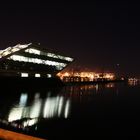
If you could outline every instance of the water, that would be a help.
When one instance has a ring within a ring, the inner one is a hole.
[[[130,136],[137,137],[139,136],[140,118],[140,85],[135,83],[109,83],[105,84],[83,85],[78,85],[66,86],[62,88],[56,89],[55,88],[51,89],[46,88],[34,90],[35,89],[6,89],[0,92],[0,126],[4,128],[35,136],[46,139],[69,139],[67,138],[75,139],[75,138],[79,139],[79,137],[93,138],[102,136],[107,137]]]

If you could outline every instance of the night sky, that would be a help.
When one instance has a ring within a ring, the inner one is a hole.
[[[19,43],[39,43],[43,46],[57,50],[67,55],[73,56],[75,60],[73,64],[71,64],[70,68],[74,67],[76,69],[90,70],[101,71],[118,71],[126,75],[139,76],[140,74],[140,10],[140,6],[138,3],[134,3],[127,1],[119,1],[121,2],[113,1],[104,1],[98,0],[93,3],[81,3],[77,4],[71,3],[40,3],[42,2],[34,3],[12,3],[4,4],[4,3],[0,5],[0,47],[1,49],[5,48],[9,46],[13,46]]]

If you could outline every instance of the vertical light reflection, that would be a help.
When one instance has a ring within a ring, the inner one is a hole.
[[[26,105],[28,96],[26,93],[22,93],[20,97],[19,106],[24,107]]]
[[[59,108],[60,97],[48,97],[46,100],[44,107],[43,116],[45,118],[52,118],[53,116],[57,116],[56,115],[59,111],[58,112]]]
[[[35,118],[39,117],[41,109],[42,101],[41,99],[36,99],[30,109],[31,110],[30,113],[30,118]]]
[[[99,85],[97,83],[95,86],[96,91],[97,93],[99,89]]]
[[[30,108],[30,118],[35,118],[39,117],[41,109],[42,101],[40,98],[40,94],[38,93],[36,93],[34,97],[34,100],[32,106]]]
[[[24,117],[25,117],[28,111],[27,112],[28,109],[23,108],[26,106],[28,95],[26,93],[22,93],[19,100],[19,105],[16,105],[16,107],[12,108],[9,114],[8,119],[9,122],[17,120],[19,120]]]
[[[65,101],[64,98],[65,97],[61,97],[57,96],[58,97],[48,97],[46,100],[44,105],[43,116],[45,118],[61,117],[64,116],[64,118],[67,118],[69,114],[70,101],[69,100]]]
[[[24,127],[29,126],[31,126],[37,123],[39,117],[48,118],[53,118],[58,117],[68,118],[68,117],[70,113],[70,100],[65,98],[62,96],[50,97],[50,96],[46,98],[45,102],[40,98],[40,94],[38,93],[35,94],[32,104],[29,106],[27,106],[27,103],[28,95],[24,93],[22,93],[19,99],[19,103],[10,110],[8,117],[8,121],[11,122],[18,120],[22,120],[22,124]],[[43,113],[41,117],[41,112]],[[43,103],[45,104],[42,104]]]
[[[62,111],[63,101],[63,97],[60,97],[58,107],[58,117],[60,117]]]
[[[65,108],[64,117],[67,118],[68,118],[70,106],[70,100],[67,100]]]

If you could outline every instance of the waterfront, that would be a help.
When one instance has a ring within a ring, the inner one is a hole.
[[[64,86],[63,88],[49,89],[45,87],[37,90],[20,88],[21,89],[6,89],[1,91],[0,98],[0,122],[1,127],[12,130],[47,139],[66,139],[71,138],[73,139],[85,136],[88,138],[92,137],[92,138],[104,136],[108,137],[127,136],[139,137],[140,114],[140,85],[137,83],[121,83],[113,83],[85,85],[80,85]]]

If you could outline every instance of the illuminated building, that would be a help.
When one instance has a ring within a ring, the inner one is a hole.
[[[87,72],[63,72],[65,73],[61,72],[57,74],[59,75],[58,76],[65,82],[85,82],[100,81],[104,81],[104,80],[106,81],[115,80],[115,78],[116,78],[114,73],[103,73]]]
[[[73,58],[65,56],[62,55],[58,53],[54,53],[52,50],[45,48],[40,47],[40,45],[36,45],[31,43],[29,44],[25,44],[23,45],[19,44],[13,47],[9,47],[4,50],[0,50],[0,76],[7,76],[26,77],[36,77],[38,78],[43,77],[50,78],[54,76],[59,72],[64,69],[67,65],[73,61]]]

